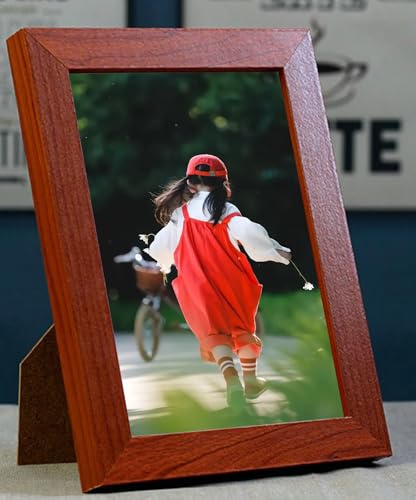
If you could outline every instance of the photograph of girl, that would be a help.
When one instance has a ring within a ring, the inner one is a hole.
[[[339,417],[343,413],[316,260],[311,243],[311,232],[296,167],[278,72],[212,72],[118,73],[70,74],[102,264],[128,416],[132,435],[159,434],[264,425]]]
[[[267,231],[260,225],[243,216],[235,205],[227,201],[231,196],[231,189],[226,166],[220,158],[210,154],[199,154],[189,160],[185,178],[170,183],[154,200],[156,221],[165,226],[155,236],[151,246],[144,250],[156,260],[163,273],[170,273],[172,264],[176,266],[178,274],[172,284],[185,320],[200,342],[201,356],[204,360],[216,362],[225,380],[228,406],[243,411],[247,399],[256,400],[267,388],[267,381],[257,375],[257,362],[262,350],[262,342],[256,334],[255,317],[258,309],[262,288],[256,277],[246,256],[238,247],[242,246],[252,260],[260,262],[267,261],[289,264],[291,256],[290,250],[268,236]],[[233,358],[233,352],[238,357],[243,376],[243,386]]]

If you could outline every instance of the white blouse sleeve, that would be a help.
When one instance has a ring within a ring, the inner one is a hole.
[[[281,245],[275,240],[270,238],[265,228],[259,224],[254,222],[247,218],[242,216],[232,217],[228,225],[229,232],[231,237],[240,242],[251,259],[258,262],[271,261],[282,263],[287,265],[290,261],[278,253],[278,249],[287,252],[291,252],[290,248],[285,247]]]
[[[171,267],[174,263],[174,254],[178,241],[178,229],[177,214],[174,212],[169,223],[165,226],[155,235],[154,239],[148,248],[143,250],[156,260],[162,272],[166,274],[170,273]]]

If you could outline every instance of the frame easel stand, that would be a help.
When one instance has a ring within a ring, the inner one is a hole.
[[[20,364],[19,405],[18,456],[17,461],[19,465],[75,462],[76,459],[68,410],[56,338],[55,326],[53,324],[45,333],[38,342]]]

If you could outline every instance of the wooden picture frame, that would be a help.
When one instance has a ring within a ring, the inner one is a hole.
[[[309,29],[49,29],[21,29],[7,41],[25,145],[56,333],[49,356],[59,362],[43,364],[55,367],[49,379],[63,377],[63,385],[51,383],[49,390],[61,391],[64,386],[72,433],[65,418],[59,422],[67,428],[61,440],[74,445],[83,491],[90,491],[100,487],[192,477],[218,476],[235,472],[265,471],[294,465],[387,457],[391,453],[382,404],[345,214],[339,189],[333,152]],[[100,255],[69,76],[71,72],[142,72],[146,71],[279,71],[299,179],[330,338],[344,412],[343,418],[185,433],[131,437]],[[73,448],[62,455],[54,453],[54,439],[50,416],[23,418],[21,409],[20,438],[31,429],[31,442],[51,444],[43,457],[36,457],[24,445],[20,451],[20,463],[73,459]],[[31,393],[31,409],[46,395],[38,390]],[[22,368],[22,390],[28,378]],[[28,397],[21,393],[22,408]],[[65,416],[65,409],[53,410]]]

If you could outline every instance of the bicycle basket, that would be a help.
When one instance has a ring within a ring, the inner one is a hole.
[[[155,295],[161,292],[162,288],[164,287],[163,278],[163,274],[159,269],[143,268],[139,266],[134,266],[136,277],[136,284],[137,288],[146,293],[149,293]]]

